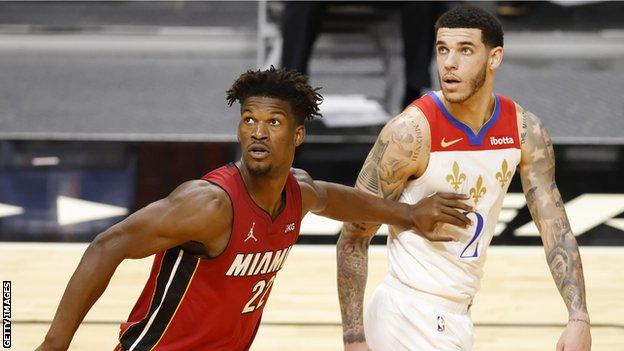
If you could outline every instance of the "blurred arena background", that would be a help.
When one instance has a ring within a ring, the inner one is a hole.
[[[0,279],[12,282],[12,350],[32,350],[43,338],[63,290],[89,240],[131,212],[167,195],[175,186],[239,157],[235,133],[238,109],[225,104],[225,91],[244,70],[277,65],[281,41],[278,26],[281,2],[139,2],[0,2]],[[624,350],[624,58],[624,2],[558,1],[554,2],[480,2],[476,4],[499,14],[505,29],[505,59],[497,78],[497,92],[511,97],[541,117],[554,139],[557,162],[557,181],[583,256],[594,347],[598,351]],[[364,159],[385,121],[396,113],[403,86],[400,36],[393,16],[361,21],[366,5],[352,4],[356,26],[364,26],[366,31],[330,30],[321,33],[309,68],[313,85],[322,86],[324,119],[309,124],[307,141],[299,150],[294,165],[306,169],[313,177],[353,185]],[[531,222],[517,176],[507,195],[481,289],[472,311],[477,331],[475,350],[552,350],[566,321],[565,309],[549,273],[537,231]],[[335,244],[341,223],[309,216],[304,219],[299,243],[277,281],[254,350],[341,350],[341,331],[335,279]],[[123,263],[102,299],[95,305],[76,336],[71,350],[110,350],[115,346],[119,323],[125,320],[148,275],[151,258]],[[382,279],[386,268],[384,246],[386,231],[382,226],[371,252],[368,292]]]

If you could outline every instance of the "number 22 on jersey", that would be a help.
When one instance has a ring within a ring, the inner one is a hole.
[[[259,308],[264,304],[266,296],[269,290],[270,290],[276,276],[273,276],[268,282],[268,284],[266,280],[261,280],[256,283],[252,289],[252,295],[250,299],[246,304],[241,313],[244,314],[252,312]]]

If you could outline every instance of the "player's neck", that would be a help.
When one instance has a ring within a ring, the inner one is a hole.
[[[446,108],[454,117],[470,127],[476,132],[488,121],[492,114],[495,107],[495,98],[492,92],[492,90],[484,86],[467,100],[461,103],[449,103],[446,99],[442,99]]]
[[[245,167],[244,162],[240,161],[236,163],[240,170],[242,178],[248,193],[254,203],[268,213],[274,219],[281,211],[284,205],[282,198],[282,193],[284,189],[289,172],[281,172],[276,176],[275,172],[262,176],[254,175]]]

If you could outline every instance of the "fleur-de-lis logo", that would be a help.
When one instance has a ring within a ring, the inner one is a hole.
[[[446,177],[446,181],[449,182],[455,191],[458,191],[462,183],[466,180],[466,176],[465,173],[460,173],[459,166],[456,160],[453,164],[453,174],[448,174]]]
[[[512,175],[511,171],[508,170],[508,164],[506,160],[503,160],[501,167],[501,172],[497,172],[496,174],[496,178],[501,184],[501,188],[503,188],[505,184],[509,181]]]
[[[470,195],[474,200],[475,204],[477,204],[482,196],[487,192],[485,191],[487,191],[485,187],[483,187],[483,181],[482,176],[479,176],[477,180],[476,185],[475,187],[471,188],[469,193]]]

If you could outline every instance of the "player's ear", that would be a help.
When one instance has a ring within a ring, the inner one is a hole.
[[[495,70],[501,65],[503,58],[504,51],[502,47],[498,46],[490,50],[488,62],[488,66],[491,70]]]
[[[302,123],[302,125],[298,125],[295,130],[295,146],[297,147],[301,145],[302,144],[305,137],[306,131],[305,127]]]

